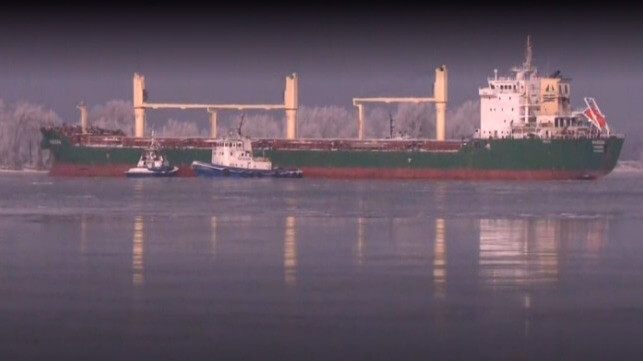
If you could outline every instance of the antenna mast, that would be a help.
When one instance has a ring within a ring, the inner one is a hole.
[[[245,115],[246,114],[242,114],[239,125],[237,131],[239,137],[242,137],[242,128]]]
[[[523,64],[523,68],[526,70],[531,70],[532,56],[532,49],[530,40],[530,36],[528,34],[527,39],[525,51],[525,60]]]

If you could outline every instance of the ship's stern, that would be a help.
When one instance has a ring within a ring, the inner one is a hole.
[[[594,151],[600,151],[600,147],[602,147],[603,155],[603,160],[602,167],[603,175],[609,174],[615,167],[617,163],[621,153],[625,138],[621,135],[613,135],[608,138],[599,140],[604,140],[604,144],[593,142],[594,147]]]

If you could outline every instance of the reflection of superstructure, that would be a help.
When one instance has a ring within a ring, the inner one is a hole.
[[[580,241],[579,247],[585,253],[595,257],[604,242],[607,224],[605,219],[481,219],[479,223],[480,238],[479,251],[480,276],[483,282],[492,287],[542,285],[556,282],[559,277],[559,263],[561,244],[571,245]]]
[[[505,219],[481,219],[480,224],[480,244],[479,253],[480,274],[484,282],[494,286],[518,286],[539,283],[556,282],[558,275],[558,244],[557,233],[560,223],[555,220]]]
[[[591,222],[587,225],[588,229],[587,235],[586,239],[587,253],[589,257],[594,259],[598,258],[599,252],[601,251],[605,244],[607,237],[606,235],[608,230],[608,223],[605,218],[600,218]]]

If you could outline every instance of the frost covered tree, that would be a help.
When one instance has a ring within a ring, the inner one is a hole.
[[[479,128],[480,116],[480,102],[470,100],[453,109],[447,109],[447,139],[458,139],[464,137],[471,137],[475,131],[476,128]]]
[[[134,117],[133,106],[130,101],[118,100],[110,100],[104,104],[96,105],[91,108],[88,117],[88,122],[90,126],[113,130],[122,130],[126,135],[131,136],[134,132]]]
[[[164,137],[197,137],[201,136],[203,137],[207,136],[208,132],[204,129],[199,129],[197,122],[187,121],[183,121],[170,118],[159,130],[155,132],[155,136]]]
[[[0,165],[5,168],[18,169],[25,167],[37,168],[38,169],[43,168],[46,162],[46,157],[40,149],[40,144],[41,138],[40,127],[57,123],[60,123],[60,118],[56,113],[39,105],[22,102],[12,106],[0,101]]]
[[[310,107],[304,106],[299,109],[298,120],[299,136],[307,138],[341,138],[354,137],[357,133],[356,112],[339,106],[330,106]]]

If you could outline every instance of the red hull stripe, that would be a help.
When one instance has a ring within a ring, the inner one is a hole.
[[[576,179],[591,179],[598,178],[608,173],[607,171],[559,170],[496,170],[474,169],[432,169],[386,168],[342,168],[320,167],[302,167],[304,177],[341,178],[368,179],[425,179],[448,180],[553,180]],[[58,176],[87,176],[110,177],[123,177],[131,165],[83,165],[60,163],[54,163],[49,175]],[[178,173],[178,177],[192,177],[196,175],[189,166],[181,166]]]

